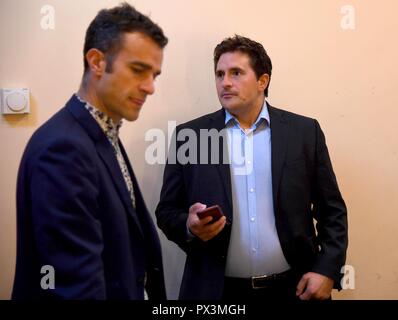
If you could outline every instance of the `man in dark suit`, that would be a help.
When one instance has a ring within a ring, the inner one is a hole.
[[[154,93],[154,78],[160,74],[164,48],[167,43],[167,39],[160,28],[148,18],[126,3],[114,8],[100,11],[87,30],[84,49],[84,74],[80,90],[71,97],[64,107],[37,130],[28,143],[20,165],[17,184],[17,262],[12,299],[143,299],[146,295],[152,300],[166,299],[160,245],[156,229],[146,207],[127,155],[117,134],[123,118],[131,122],[137,119],[141,108],[147,96]]]
[[[330,160],[323,132],[316,120],[272,107],[266,101],[272,68],[271,60],[261,44],[241,36],[224,39],[214,50],[214,63],[217,90],[222,109],[176,127],[175,138],[165,169],[160,201],[156,210],[157,222],[168,238],[178,244],[187,254],[186,262],[180,292],[180,299],[271,299],[276,298],[288,300],[330,299],[332,288],[340,288],[341,268],[345,262],[347,243],[347,228],[346,207],[339,190]],[[211,216],[200,219],[197,213],[212,205],[218,205],[225,215],[214,222]],[[200,146],[193,144],[189,137],[195,136],[201,141]],[[184,156],[194,161],[187,162]],[[215,140],[214,132],[219,133]]]

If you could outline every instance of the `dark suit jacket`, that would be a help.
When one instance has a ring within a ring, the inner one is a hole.
[[[275,108],[268,105],[271,126],[272,176],[273,196],[276,227],[283,252],[288,262],[294,270],[302,274],[308,271],[316,272],[330,277],[335,280],[335,286],[339,288],[340,270],[345,262],[347,243],[348,245],[346,207],[339,190],[330,160],[323,133],[317,121],[312,119]],[[229,164],[190,164],[170,163],[170,155],[164,171],[164,179],[159,203],[156,212],[158,225],[170,240],[175,242],[186,252],[187,257],[180,292],[180,299],[221,299],[232,220],[232,199],[230,169]],[[197,238],[187,243],[186,226],[189,207],[198,201],[208,206],[219,204],[227,217],[227,224],[223,231],[210,241],[204,242]],[[225,126],[225,111],[221,110],[191,121],[177,127],[176,133],[185,128],[193,129],[199,136],[199,129],[213,129],[222,130]],[[226,146],[220,142],[220,158]],[[177,142],[175,151],[187,141]],[[313,219],[316,219],[316,234]],[[200,155],[200,147],[196,150]]]
[[[127,156],[120,142],[122,152],[132,178],[136,199],[136,209],[134,209],[113,149],[107,138],[95,120],[74,95],[63,108],[35,132],[27,145],[19,169],[17,187],[17,262],[12,299],[35,299],[50,298],[73,299],[144,299],[144,274],[148,272],[147,289],[150,299],[165,299],[165,293],[160,245],[157,232],[149,215]],[[55,289],[42,290],[41,285],[41,269],[43,265],[52,265],[55,270]]]

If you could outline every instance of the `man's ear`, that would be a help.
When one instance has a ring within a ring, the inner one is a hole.
[[[91,73],[97,76],[102,76],[105,71],[106,67],[106,62],[104,54],[99,50],[94,48],[92,48],[86,53],[85,57],[90,69]]]
[[[264,74],[260,76],[258,80],[259,87],[259,91],[264,91],[267,87],[269,83],[270,78],[268,74]]]

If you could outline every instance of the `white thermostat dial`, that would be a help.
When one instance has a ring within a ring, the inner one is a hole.
[[[1,91],[1,109],[3,114],[25,114],[30,112],[29,93],[29,89],[25,88],[2,88]]]
[[[26,102],[27,102],[24,96],[24,95],[19,92],[16,92],[12,93],[6,97],[6,103],[8,108],[15,112],[19,112],[23,110],[26,106]]]

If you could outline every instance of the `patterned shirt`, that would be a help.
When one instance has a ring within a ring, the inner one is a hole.
[[[116,125],[111,118],[95,107],[81,98],[76,94],[76,96],[80,102],[84,103],[86,108],[97,122],[105,134],[109,141],[113,147],[115,154],[125,182],[131,198],[134,209],[136,207],[135,200],[133,185],[125,160],[121,152],[119,141],[119,130],[122,124],[122,119]]]

